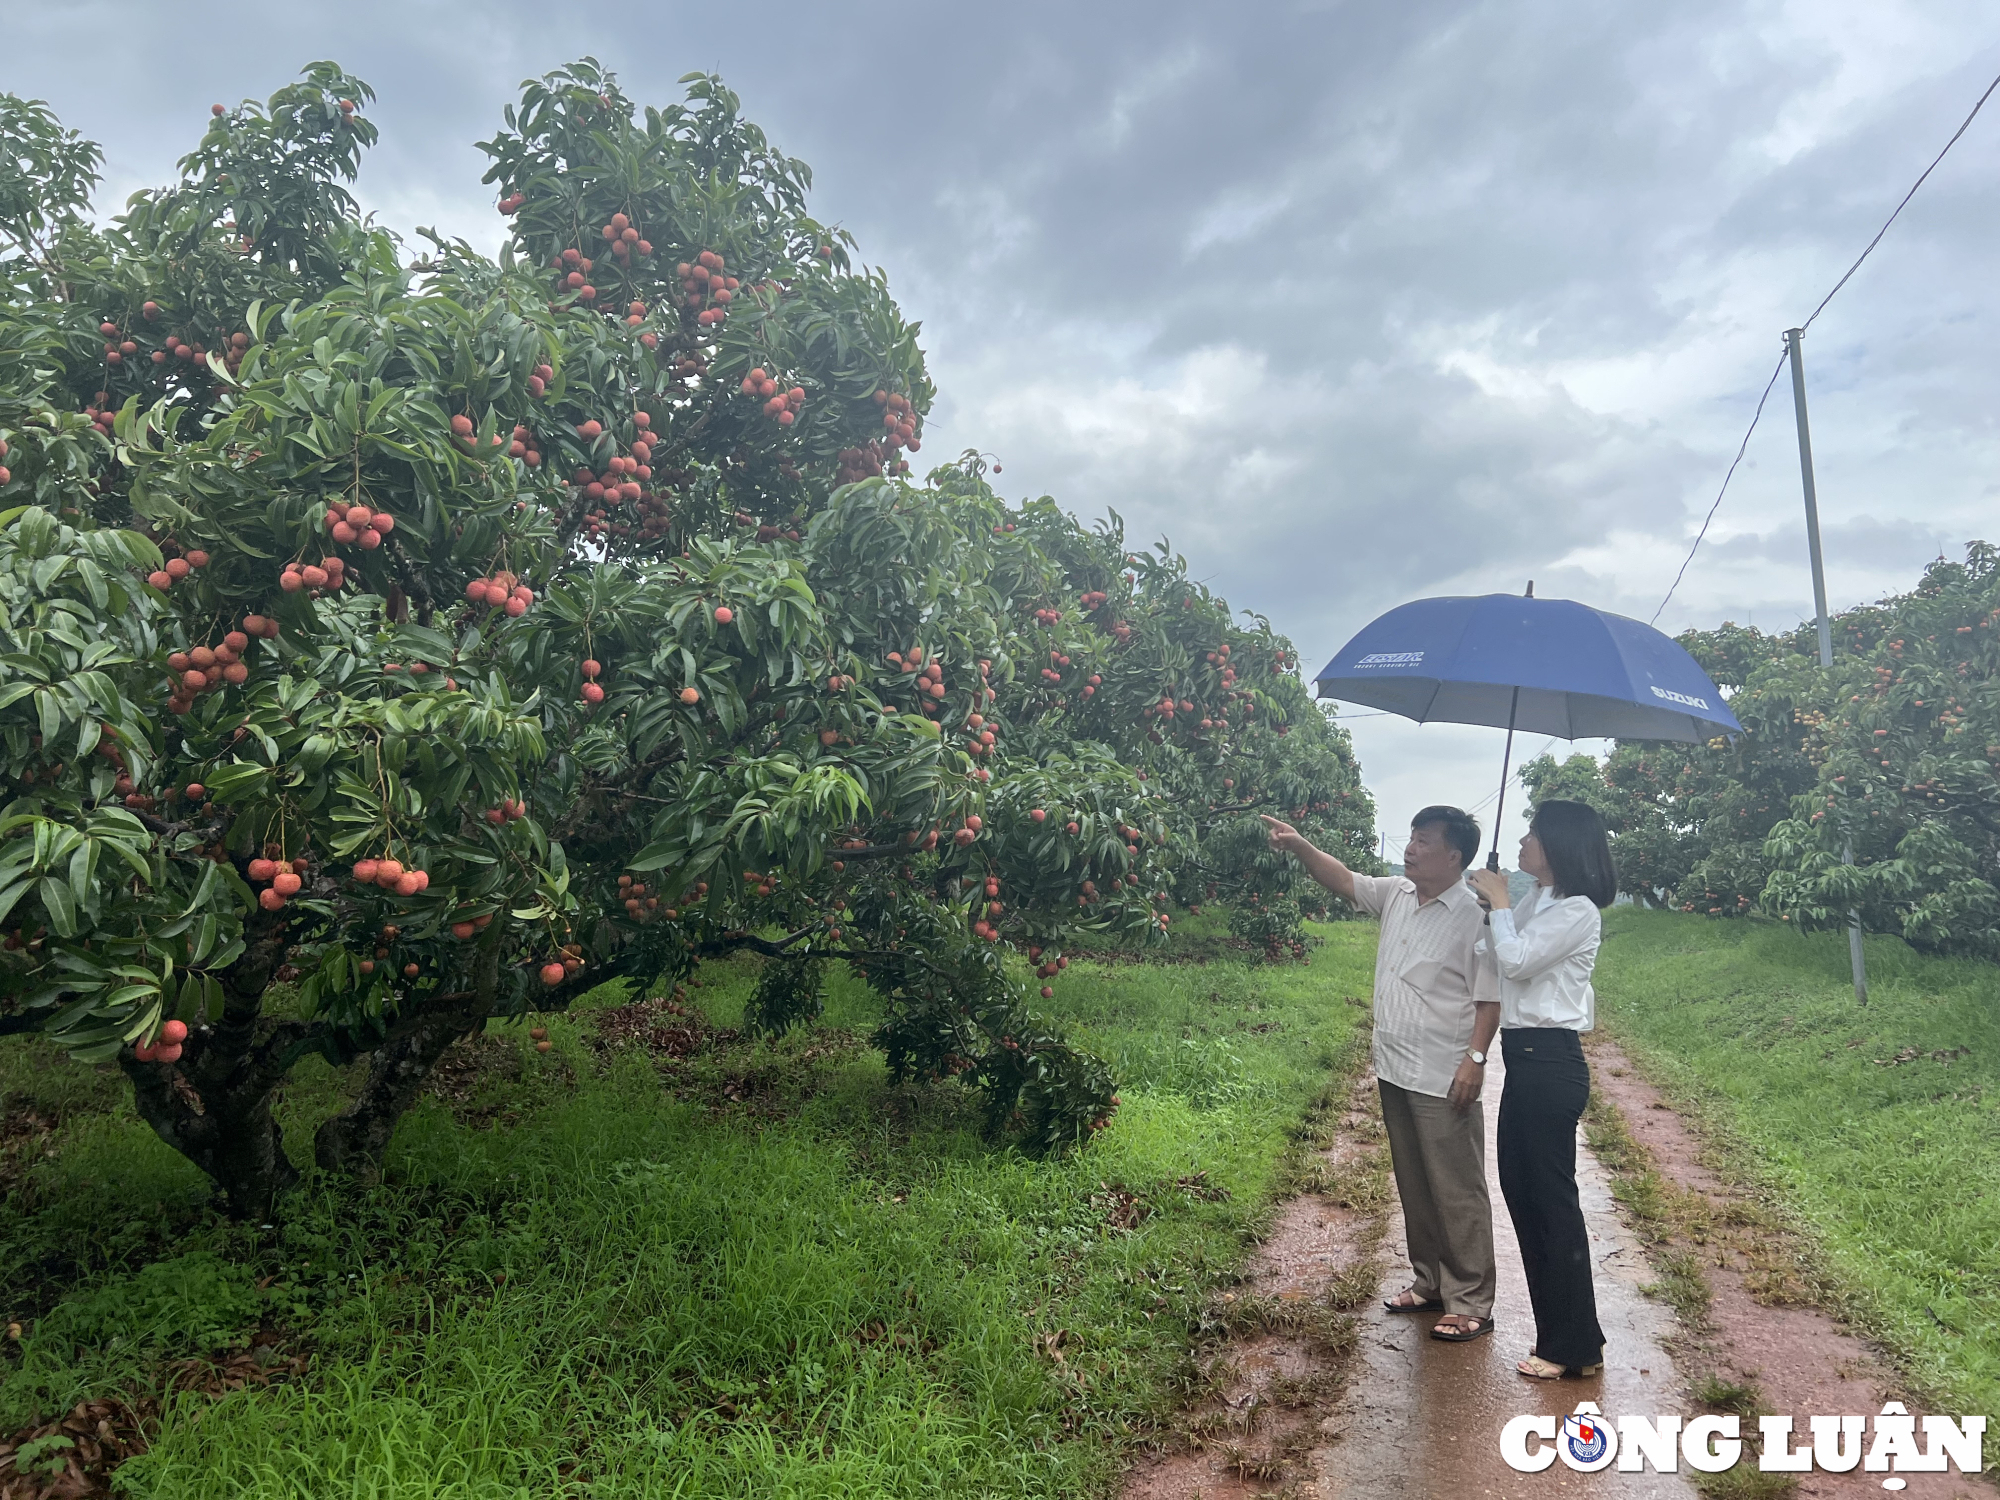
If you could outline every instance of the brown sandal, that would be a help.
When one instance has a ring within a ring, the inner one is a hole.
[[[1470,1342],[1491,1333],[1495,1323],[1491,1317],[1481,1318],[1474,1315],[1448,1315],[1459,1320],[1457,1326],[1448,1326],[1441,1322],[1431,1330],[1431,1338],[1448,1342]]]
[[[1419,1313],[1444,1312],[1445,1304],[1441,1299],[1435,1298],[1419,1301],[1402,1301],[1414,1294],[1414,1285],[1406,1288],[1393,1298],[1383,1300],[1384,1309],[1393,1313]]]

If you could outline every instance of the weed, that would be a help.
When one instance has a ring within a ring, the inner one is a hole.
[[[1213,1295],[1234,1276],[1261,1217],[1366,1013],[1324,998],[1365,989],[1374,929],[1331,926],[1307,964],[1258,969],[1226,950],[1203,965],[1103,963],[1076,953],[1060,987],[1059,1018],[1083,1046],[1146,1063],[1109,1130],[1087,1152],[1034,1161],[989,1147],[959,1085],[893,1086],[877,1054],[851,1043],[879,1018],[875,995],[837,967],[825,973],[820,1020],[762,1039],[740,1035],[760,968],[720,963],[679,1012],[609,988],[547,1023],[553,1050],[536,1054],[517,1027],[496,1023],[398,1127],[379,1187],[312,1179],[273,1228],[231,1226],[210,1211],[204,1182],[130,1116],[123,1079],[45,1063],[32,1041],[0,1040],[0,1115],[40,1110],[0,1217],[8,1309],[27,1335],[0,1355],[0,1431],[125,1388],[160,1393],[157,1437],[116,1481],[159,1500],[248,1492],[291,1499],[364,1492],[421,1500],[491,1495],[1062,1494],[1102,1490],[1134,1437],[1159,1430],[1200,1377],[1189,1350]],[[346,1096],[350,1073],[302,1064],[279,1109],[295,1151]],[[1330,1345],[1353,1337],[1340,1310],[1323,1304],[1268,1313]],[[175,1383],[193,1359],[242,1387],[218,1398]]]

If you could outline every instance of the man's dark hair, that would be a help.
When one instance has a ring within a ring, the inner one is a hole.
[[[1413,817],[1411,825],[1412,832],[1428,826],[1439,826],[1443,831],[1443,836],[1460,852],[1462,868],[1470,868],[1477,857],[1481,838],[1479,823],[1469,814],[1456,806],[1434,805],[1423,808]]]
[[[1539,841],[1559,896],[1585,896],[1600,908],[1610,907],[1617,893],[1618,875],[1609,846],[1607,828],[1599,812],[1587,804],[1566,800],[1550,800],[1540,803],[1532,816],[1530,830]]]

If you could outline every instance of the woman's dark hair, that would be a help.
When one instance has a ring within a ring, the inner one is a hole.
[[[1412,819],[1411,828],[1413,832],[1423,827],[1435,825],[1441,828],[1445,839],[1461,853],[1462,867],[1470,868],[1479,853],[1480,831],[1477,821],[1467,813],[1455,806],[1433,805],[1421,809]]]
[[[1559,896],[1585,896],[1600,908],[1610,907],[1619,887],[1617,871],[1609,846],[1606,825],[1597,810],[1582,802],[1552,799],[1538,804],[1529,827],[1539,842]]]

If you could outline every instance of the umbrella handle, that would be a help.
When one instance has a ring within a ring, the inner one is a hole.
[[[1497,873],[1501,868],[1498,852],[1511,758],[1511,750],[1519,699],[1520,688],[1516,685],[1512,692],[1499,795],[1493,828],[1493,845],[1488,855],[1486,869]],[[1532,582],[1529,587],[1532,596]]]

